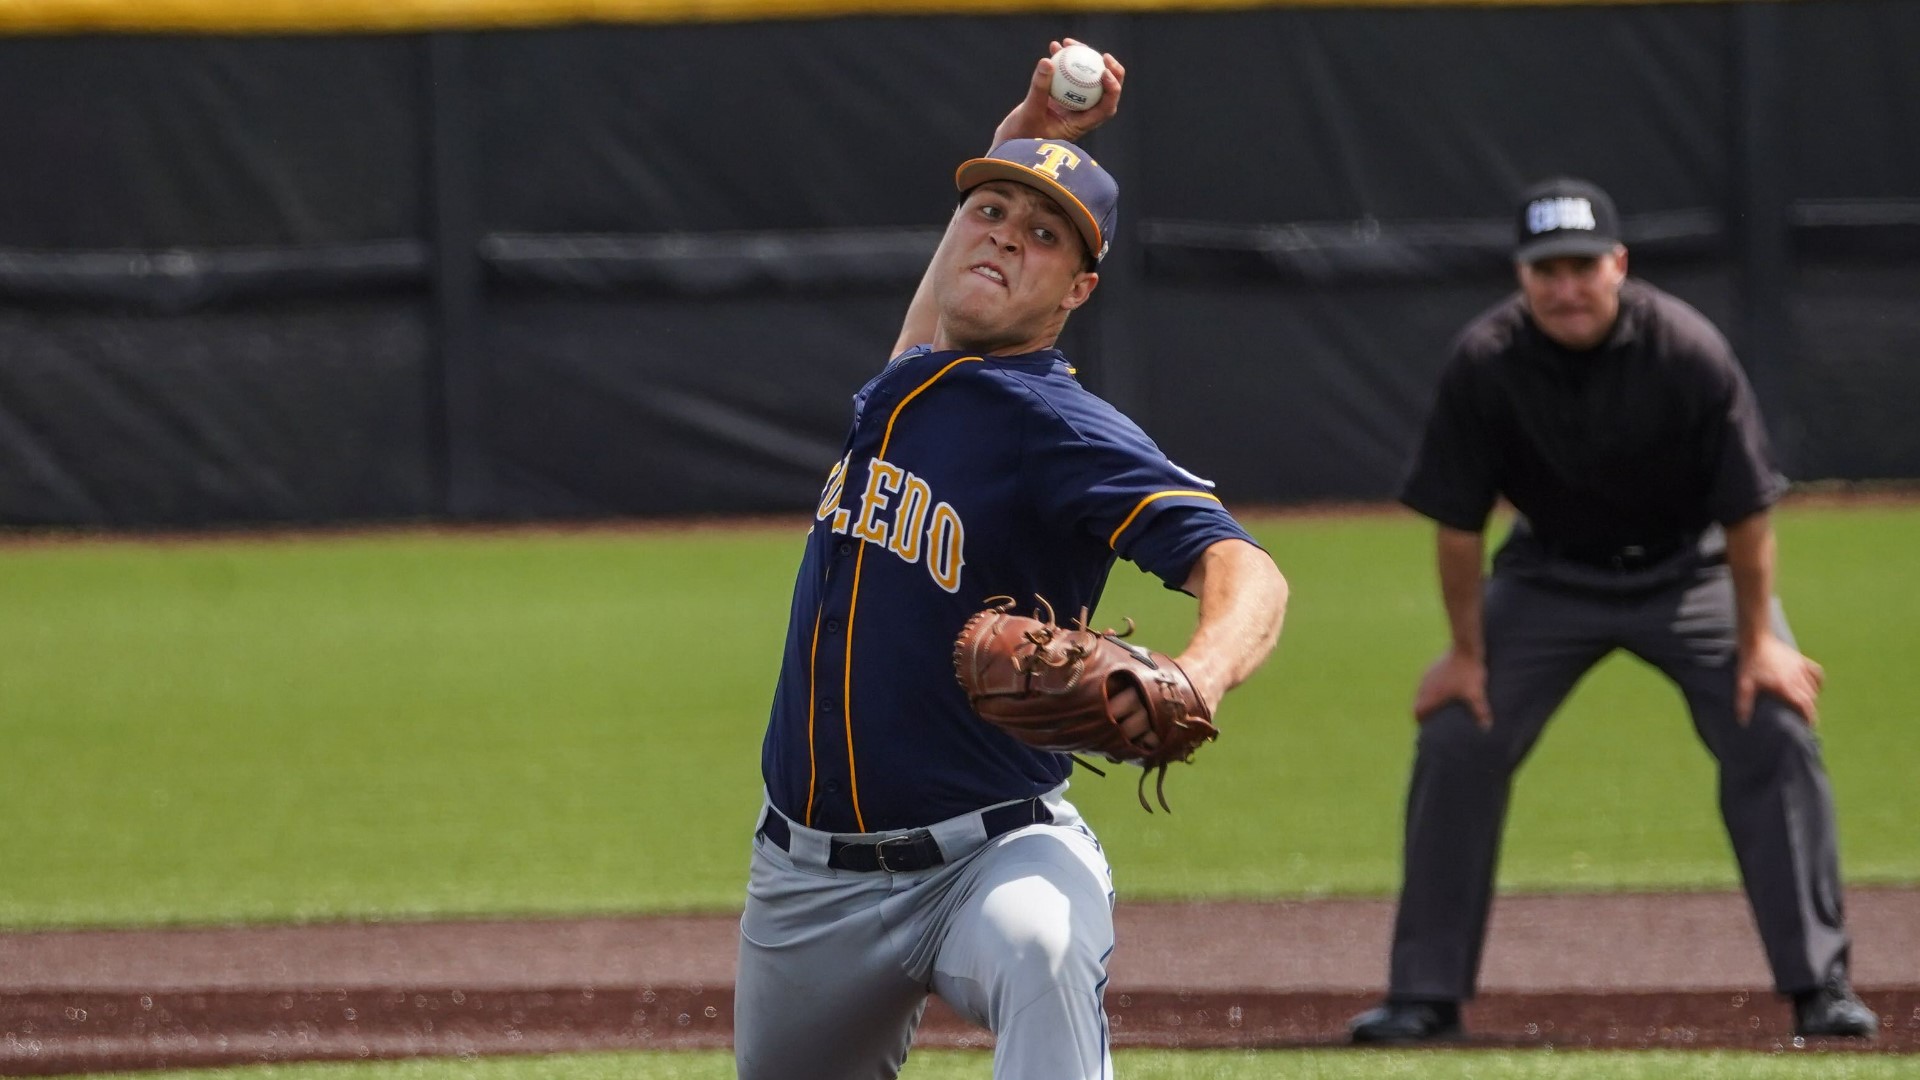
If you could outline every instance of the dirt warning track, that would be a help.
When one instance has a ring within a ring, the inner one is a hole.
[[[418,923],[414,922],[136,931],[66,931],[0,934],[0,1076],[282,1061],[728,1046],[736,920],[730,915]],[[1738,895],[1709,893],[1504,897],[1496,904],[1479,999],[1467,1006],[1468,1046],[1734,1048],[1920,1053],[1920,890],[1855,888],[1848,895],[1856,984],[1884,1021],[1878,1041],[1793,1040],[1787,1005],[1773,993],[1747,907]],[[1383,983],[1392,904],[1378,899],[1121,906],[1107,1003],[1116,1046],[1297,1047],[1342,1044],[1348,1016],[1378,999]],[[934,1001],[918,1036],[920,1046],[987,1046],[991,1039]]]

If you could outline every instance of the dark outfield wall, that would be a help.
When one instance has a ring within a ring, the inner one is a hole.
[[[1075,17],[915,17],[354,36],[80,36],[0,38],[0,524],[118,526],[779,511],[809,507],[839,446],[850,393],[880,364],[947,210],[953,164],[982,148],[1044,40],[1071,32],[1122,55],[1131,72],[1125,110],[1090,146],[1124,181],[1121,232],[1098,297],[1066,341],[1090,385],[1134,413],[1175,457],[1239,504],[1390,496],[1452,331],[1508,288],[1506,212],[1523,183],[1551,171],[1584,174],[1611,188],[1627,215],[1636,269],[1705,309],[1740,345],[1796,478],[1920,476],[1920,63],[1920,4],[1860,2],[1260,11]]]

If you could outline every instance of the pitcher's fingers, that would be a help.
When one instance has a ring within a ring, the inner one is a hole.
[[[1033,76],[1030,82],[1029,98],[1037,94],[1050,94],[1051,85],[1053,74],[1053,61],[1049,58],[1043,58],[1037,62]]]

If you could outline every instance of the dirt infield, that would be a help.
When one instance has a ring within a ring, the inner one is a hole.
[[[724,1046],[729,1044],[735,920],[729,916],[662,917],[0,934],[0,1076],[279,1061]],[[1857,984],[1884,1021],[1878,1041],[1793,1040],[1786,1005],[1772,993],[1749,913],[1739,896],[1721,894],[1505,897],[1496,905],[1479,999],[1467,1009],[1468,1046],[1836,1049],[1920,1053],[1920,890],[1858,888],[1848,895]],[[1348,1016],[1376,1000],[1382,984],[1392,905],[1376,900],[1122,906],[1107,1002],[1117,1046],[1288,1047],[1339,1045]],[[919,1035],[921,1046],[985,1046],[991,1040],[935,1002]]]

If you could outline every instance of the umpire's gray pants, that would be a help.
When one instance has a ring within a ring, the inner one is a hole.
[[[1485,588],[1487,690],[1495,724],[1481,732],[1468,706],[1455,701],[1421,723],[1406,815],[1404,874],[1391,954],[1389,996],[1410,1000],[1463,1000],[1474,996],[1512,775],[1578,680],[1614,648],[1625,648],[1674,680],[1684,696],[1697,732],[1719,764],[1719,806],[1735,852],[1778,992],[1814,989],[1847,953],[1831,793],[1814,736],[1800,715],[1779,699],[1762,694],[1747,727],[1735,721],[1735,603],[1728,568],[1719,565],[1664,591],[1627,597],[1564,590],[1496,572]],[[1792,641],[1777,601],[1773,613],[1774,632]]]

